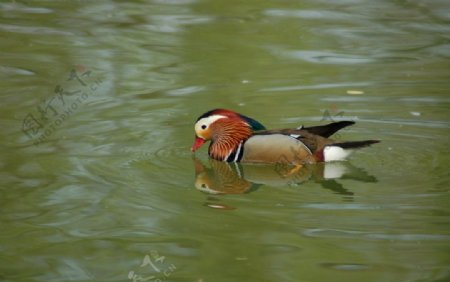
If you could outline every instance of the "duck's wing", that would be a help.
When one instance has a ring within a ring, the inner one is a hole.
[[[326,139],[317,135],[313,135],[305,131],[299,130],[271,130],[267,131],[259,131],[246,140],[243,146],[242,162],[261,163],[290,163],[294,164],[309,163],[317,162],[313,153],[321,146],[320,141],[326,141]]]
[[[354,149],[365,147],[380,142],[379,140],[347,141],[337,141],[314,134],[306,129],[282,129],[280,130],[272,130],[260,131],[254,134],[250,139],[259,136],[261,140],[267,139],[272,141],[265,143],[270,144],[274,147],[265,148],[269,152],[282,150],[284,155],[286,155],[285,148],[290,148],[292,152],[289,160],[295,157],[291,155],[296,153],[300,158],[304,158],[304,162],[325,161],[336,161],[346,159]],[[341,124],[327,131],[329,133],[333,131],[336,132],[338,127],[342,128],[348,125]],[[311,157],[305,156],[302,148],[310,153]],[[274,138],[268,138],[268,136],[275,136],[280,136],[278,140]],[[311,131],[318,131],[322,130],[314,129]],[[325,134],[326,129],[321,132]],[[295,150],[291,148],[300,148]]]

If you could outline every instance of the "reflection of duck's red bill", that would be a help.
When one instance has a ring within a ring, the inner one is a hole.
[[[197,137],[196,137],[193,145],[191,149],[192,152],[194,152],[202,146],[205,142],[205,140],[201,138]]]

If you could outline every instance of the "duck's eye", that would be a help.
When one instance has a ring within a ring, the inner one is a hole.
[[[202,125],[201,127],[203,130],[207,128],[207,126],[206,125]]]

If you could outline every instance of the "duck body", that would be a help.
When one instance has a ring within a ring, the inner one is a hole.
[[[380,142],[377,140],[371,140],[347,142],[337,141],[327,138],[344,127],[355,124],[351,121],[343,121],[331,123],[327,125],[311,127],[302,127],[294,129],[268,130],[258,121],[233,111],[222,109],[215,109],[200,116],[195,123],[195,141],[191,150],[195,151],[207,141],[211,141],[208,151],[210,157],[217,160],[229,162],[258,163],[279,163],[300,164],[344,160],[354,149]]]

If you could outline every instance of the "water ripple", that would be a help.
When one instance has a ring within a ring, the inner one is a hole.
[[[33,26],[21,26],[5,24],[0,24],[0,30],[8,32],[19,33],[30,34],[34,35],[39,34],[44,35],[75,35],[71,32],[58,30],[53,28]]]
[[[304,19],[326,20],[328,21],[332,20],[335,21],[339,20],[343,21],[347,21],[349,17],[353,18],[353,19],[357,18],[361,18],[360,16],[353,14],[351,15],[347,13],[333,11],[321,10],[297,10],[275,9],[269,9],[265,11],[266,16],[281,17],[283,18],[288,17],[292,17]]]
[[[361,87],[368,86],[372,84],[371,82],[343,82],[339,83],[326,83],[307,85],[301,85],[285,86],[277,87],[263,88],[258,91],[262,92],[278,92],[291,91],[320,89],[346,88],[351,87]]]
[[[0,66],[0,72],[7,74],[11,74],[24,75],[28,76],[35,75],[35,71],[34,73],[33,71],[20,68],[5,66]]]
[[[360,56],[353,54],[346,54],[331,52],[324,51],[306,50],[299,50],[297,51],[290,51],[284,52],[284,55],[290,58],[297,59],[312,63],[329,64],[362,64],[371,63],[376,61],[376,59],[365,56]]]
[[[15,11],[16,12],[20,12],[32,14],[46,14],[53,13],[53,10],[47,8],[39,7],[28,7],[24,5],[22,5],[18,3],[1,3],[0,6],[0,10],[7,12],[11,12]]]
[[[325,263],[321,264],[323,267],[330,268],[338,270],[353,271],[357,271],[366,270],[371,268],[369,265],[363,264],[348,263],[344,264],[340,263]]]
[[[328,229],[306,229],[303,233],[304,235],[309,237],[330,238],[360,238],[380,240],[387,240],[410,241],[446,241],[450,240],[450,236],[446,235],[432,234],[394,234],[378,233],[374,233],[359,231],[350,230]]]

